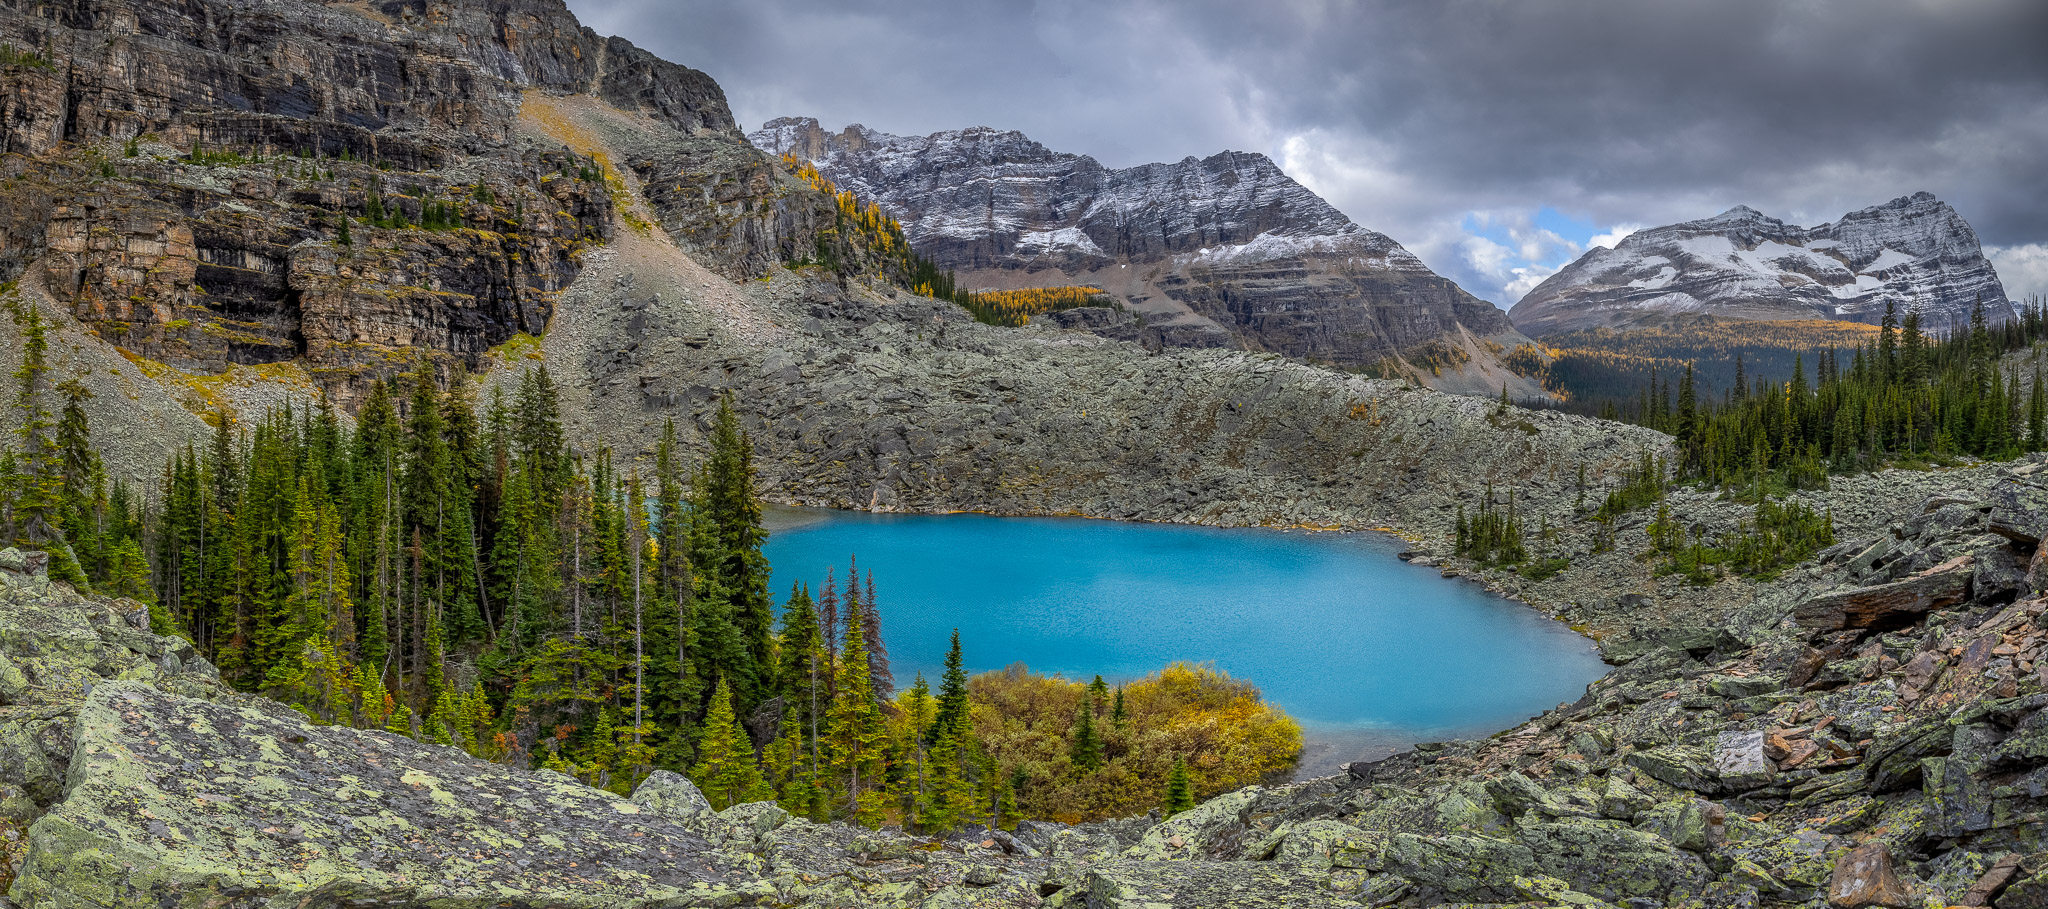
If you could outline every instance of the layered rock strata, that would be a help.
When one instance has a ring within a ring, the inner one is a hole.
[[[544,331],[557,293],[576,276],[580,253],[612,232],[617,176],[606,163],[522,135],[523,93],[584,95],[688,136],[737,135],[721,89],[708,77],[581,28],[559,2],[493,3],[392,0],[372,3],[68,0],[0,5],[0,41],[10,52],[0,110],[0,145],[10,177],[0,215],[0,280],[34,280],[98,333],[136,355],[188,370],[216,373],[231,365],[301,361],[345,400],[361,390],[364,376],[387,374],[421,355],[476,367],[484,351],[516,334]]]

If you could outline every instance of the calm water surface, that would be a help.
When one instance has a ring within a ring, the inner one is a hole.
[[[1213,528],[1056,518],[999,518],[976,515],[912,516],[775,508],[767,548],[778,598],[800,579],[816,589],[831,566],[843,585],[850,556],[874,575],[885,635],[900,688],[920,670],[936,685],[951,629],[959,628],[970,673],[1022,661],[1037,671],[1085,679],[1097,673],[1112,681],[1141,677],[1175,660],[1205,661],[1251,682],[1304,724],[1308,740],[1302,775],[1327,774],[1346,761],[1377,758],[1414,742],[1488,734],[1579,695],[1605,668],[1591,642],[1529,608],[1395,558],[1402,542],[1386,535]]]

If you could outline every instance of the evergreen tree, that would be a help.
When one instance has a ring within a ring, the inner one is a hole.
[[[2042,384],[2043,373],[2038,361],[2035,366],[2027,400],[2026,435],[2027,450],[2031,452],[2041,451],[2048,447],[2048,400],[2044,400]]]
[[[704,734],[699,746],[699,758],[690,775],[716,810],[721,810],[739,804],[773,798],[763,778],[752,747],[734,712],[730,686],[721,678],[718,682],[704,721]]]
[[[853,822],[872,827],[879,826],[888,797],[884,794],[887,732],[869,682],[859,610],[848,612],[847,638],[838,674],[836,693],[828,715],[827,752],[831,759],[832,783],[839,807]]]
[[[959,632],[957,628],[952,631],[949,650],[944,662],[944,670],[937,702],[937,709],[930,729],[926,734],[927,741],[935,741],[944,731],[968,727],[970,720],[967,684]]]
[[[1077,720],[1074,724],[1069,757],[1073,766],[1086,772],[1092,772],[1103,766],[1103,743],[1096,728],[1095,711],[1085,698],[1077,711]]]
[[[882,634],[881,620],[875,594],[873,575],[871,570],[866,573],[865,597],[860,604],[863,611],[862,621],[863,639],[868,658],[870,678],[878,700],[888,701],[894,694],[893,674],[890,669],[889,658]]]
[[[773,609],[767,588],[769,569],[760,548],[768,536],[761,522],[761,503],[753,488],[755,479],[751,438],[741,430],[730,393],[722,396],[713,427],[710,452],[699,474],[694,509],[703,513],[710,536],[701,552],[693,550],[691,564],[699,574],[711,576],[726,605],[724,612],[746,650],[744,672],[733,677],[736,696],[745,691],[739,702],[751,705],[763,699],[773,680],[772,639]]]
[[[88,585],[61,528],[65,493],[62,456],[43,394],[49,382],[47,325],[38,306],[16,300],[9,301],[15,322],[21,333],[22,364],[14,374],[17,381],[16,413],[19,447],[15,454],[12,498],[6,519],[16,540],[29,547],[46,550],[50,555],[50,575],[82,589]]]
[[[1176,757],[1169,775],[1163,809],[1166,816],[1170,817],[1194,807],[1196,804],[1185,762],[1182,758]]]
[[[821,587],[817,602],[819,614],[820,636],[829,663],[835,661],[841,645],[841,614],[839,597],[834,579],[834,568],[828,567],[825,582]]]
[[[782,628],[778,651],[780,658],[777,674],[780,683],[779,694],[784,700],[785,715],[801,738],[809,741],[809,764],[814,772],[817,766],[815,747],[822,707],[829,705],[831,696],[824,675],[830,671],[824,660],[815,607],[806,588],[799,584],[793,586],[782,613]]]
[[[960,727],[952,727],[931,744],[927,757],[926,793],[918,820],[920,827],[929,833],[955,829],[972,819],[975,807],[974,788],[968,772],[971,741]]]

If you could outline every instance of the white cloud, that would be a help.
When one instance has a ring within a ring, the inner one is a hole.
[[[1517,255],[1515,250],[1485,237],[1468,235],[1461,242],[1463,257],[1466,264],[1479,273],[1497,279],[1508,278]]]
[[[1620,242],[1635,232],[1643,229],[1645,225],[1638,223],[1624,223],[1615,225],[1607,232],[1595,235],[1588,242],[1589,247],[1604,247],[1610,249],[1616,248]]]
[[[1448,270],[1463,287],[1474,295],[1503,307],[1511,305],[1569,262],[1578,246],[1546,230],[1522,231],[1510,230],[1513,247],[1483,236],[1467,233],[1456,240],[1459,268]]]
[[[1533,265],[1511,269],[1512,279],[1505,284],[1502,289],[1509,299],[1517,301],[1551,276],[1561,270],[1562,265],[1546,266]]]
[[[1984,251],[1998,274],[2009,298],[2022,301],[2030,297],[2048,297],[2048,244],[2033,243],[2013,246],[1985,246]]]

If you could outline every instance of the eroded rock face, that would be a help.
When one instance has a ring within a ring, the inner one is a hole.
[[[1623,327],[1638,320],[1663,314],[1698,313],[1749,319],[1832,319],[1878,324],[1889,304],[1901,319],[1918,312],[1922,331],[1945,332],[1968,324],[1979,302],[1994,325],[2013,315],[2013,309],[1972,228],[1949,206],[1924,191],[1845,215],[1838,221],[1809,228],[1791,225],[1742,205],[1711,218],[1635,232],[1612,248],[1595,248],[1535,288],[1510,310],[1515,326],[1533,336],[1600,327]]]
[[[240,0],[69,0],[53,3],[5,2],[4,38],[16,47],[41,50],[51,66],[29,69],[30,83],[16,95],[19,114],[0,125],[0,149],[36,156],[62,143],[105,136],[123,140],[150,132],[179,147],[304,149],[422,169],[438,166],[452,154],[480,152],[510,140],[523,88],[591,93],[624,110],[639,112],[686,133],[737,129],[721,90],[707,75],[654,57],[621,38],[604,38],[580,26],[560,0],[378,0],[354,5]]]
[[[474,368],[485,351],[518,333],[544,331],[558,292],[578,274],[580,254],[613,231],[616,175],[602,162],[534,137],[521,118],[525,92],[589,97],[636,117],[650,129],[682,140],[710,138],[744,149],[720,87],[708,77],[585,29],[556,1],[386,0],[370,3],[69,0],[0,4],[0,43],[37,55],[7,69],[8,92],[0,93],[0,151],[18,153],[0,199],[0,280],[35,280],[96,332],[130,352],[191,371],[299,360],[345,403],[373,378],[407,366],[421,355]]]
[[[1357,367],[1463,331],[1478,337],[1511,335],[1512,329],[1499,309],[1465,293],[1389,238],[1355,224],[1260,154],[1235,152],[1114,170],[1084,156],[1052,151],[1017,132],[976,128],[903,138],[856,126],[831,135],[810,118],[782,118],[749,135],[763,150],[806,156],[842,187],[879,201],[900,219],[919,252],[961,273],[971,286],[1012,287],[1076,283],[1100,286],[1145,317],[1153,344],[1239,346]]]

